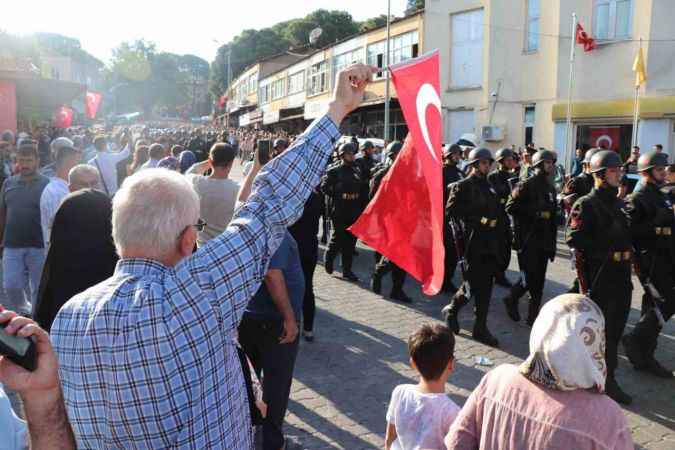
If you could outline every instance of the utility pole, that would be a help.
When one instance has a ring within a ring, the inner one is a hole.
[[[390,43],[391,9],[391,0],[387,0],[388,5],[387,10],[386,44],[385,65],[384,69],[385,73],[385,94],[384,117],[384,139],[386,145],[389,142],[390,136],[390,94],[389,71],[388,69],[390,64]]]

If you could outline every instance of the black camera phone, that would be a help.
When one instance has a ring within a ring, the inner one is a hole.
[[[9,360],[29,371],[35,371],[37,360],[36,346],[32,339],[8,334],[4,329],[7,324],[0,324],[0,355],[6,356]]]
[[[261,165],[267,164],[271,158],[271,141],[266,139],[258,140],[258,144],[257,148],[259,161]]]

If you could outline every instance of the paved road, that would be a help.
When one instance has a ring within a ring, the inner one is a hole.
[[[397,384],[416,382],[415,374],[408,364],[406,341],[408,335],[423,322],[441,321],[440,310],[448,301],[445,296],[427,297],[422,293],[419,284],[408,279],[405,290],[416,300],[413,305],[404,305],[374,294],[368,288],[373,256],[367,248],[360,246],[355,270],[361,279],[361,283],[354,284],[326,274],[321,265],[316,268],[315,285],[318,307],[315,328],[316,340],[312,343],[301,342],[285,430],[294,439],[296,449],[363,449],[382,448],[385,428],[385,413],[391,392]],[[515,324],[509,320],[499,299],[506,295],[506,290],[496,287],[493,295],[489,324],[503,346],[499,351],[473,341],[469,336],[473,321],[471,308],[465,308],[460,316],[461,334],[457,338],[455,371],[450,377],[445,390],[460,407],[489,368],[476,365],[475,356],[486,356],[496,364],[521,362],[528,354],[529,328],[522,324]],[[637,449],[675,449],[675,380],[665,381],[634,371],[622,353],[617,376],[619,382],[634,398],[633,406],[624,409],[632,429]],[[544,299],[549,299],[564,292],[572,280],[567,247],[560,243],[558,258],[549,268]],[[668,367],[675,368],[675,321],[671,320],[660,339],[656,357]],[[634,279],[633,305],[627,329],[639,319],[641,289]],[[513,280],[517,278],[514,254],[508,276]],[[390,283],[388,278],[383,285],[383,293],[389,293]],[[526,315],[526,304],[521,303],[521,315]],[[235,166],[235,179],[241,172]]]

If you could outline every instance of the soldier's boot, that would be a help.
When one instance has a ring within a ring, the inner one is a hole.
[[[632,397],[623,391],[619,386],[615,378],[613,373],[607,376],[605,387],[605,393],[611,398],[618,403],[624,405],[630,405],[632,402]]]
[[[629,360],[635,369],[646,372],[661,378],[673,378],[673,372],[662,366],[654,357],[654,353],[656,349],[658,334],[662,328],[659,323],[654,311],[652,310],[645,314],[631,333],[625,335],[622,339],[624,349]]]
[[[531,297],[528,303],[528,316],[526,322],[528,326],[532,327],[539,313],[541,303],[541,299],[540,295],[535,297]]]
[[[342,256],[342,278],[348,281],[353,282],[358,282],[359,278],[352,272],[352,267],[353,255],[352,251],[343,251]]]
[[[458,292],[452,296],[450,302],[442,310],[442,315],[449,329],[455,334],[459,334],[460,329],[458,321],[458,317],[459,311],[470,301],[462,292]]]
[[[513,285],[508,296],[506,296],[503,300],[506,308],[507,314],[513,321],[518,322],[522,319],[519,312],[518,305],[519,300],[526,291],[526,289],[520,281]]]
[[[477,302],[476,313],[476,319],[472,334],[473,339],[484,344],[495,348],[499,348],[499,341],[491,333],[487,327],[487,320],[488,310],[487,305],[479,305]]]
[[[392,264],[392,288],[390,296],[393,299],[405,303],[412,303],[412,299],[403,291],[403,285],[405,281],[405,277],[406,275],[404,271],[398,267]]]

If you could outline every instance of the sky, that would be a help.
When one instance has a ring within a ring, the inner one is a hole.
[[[317,9],[346,10],[358,21],[386,13],[388,0],[219,0],[170,2],[154,0],[64,0],[56,1],[34,0],[10,0],[3,6],[0,18],[0,29],[15,34],[26,34],[36,32],[54,32],[79,39],[83,48],[104,62],[108,62],[113,48],[123,41],[131,41],[141,38],[154,42],[159,50],[180,54],[195,54],[211,62],[215,57],[217,48],[245,29],[269,27],[279,22],[304,16]],[[391,0],[392,15],[402,16],[406,4],[406,0]]]

